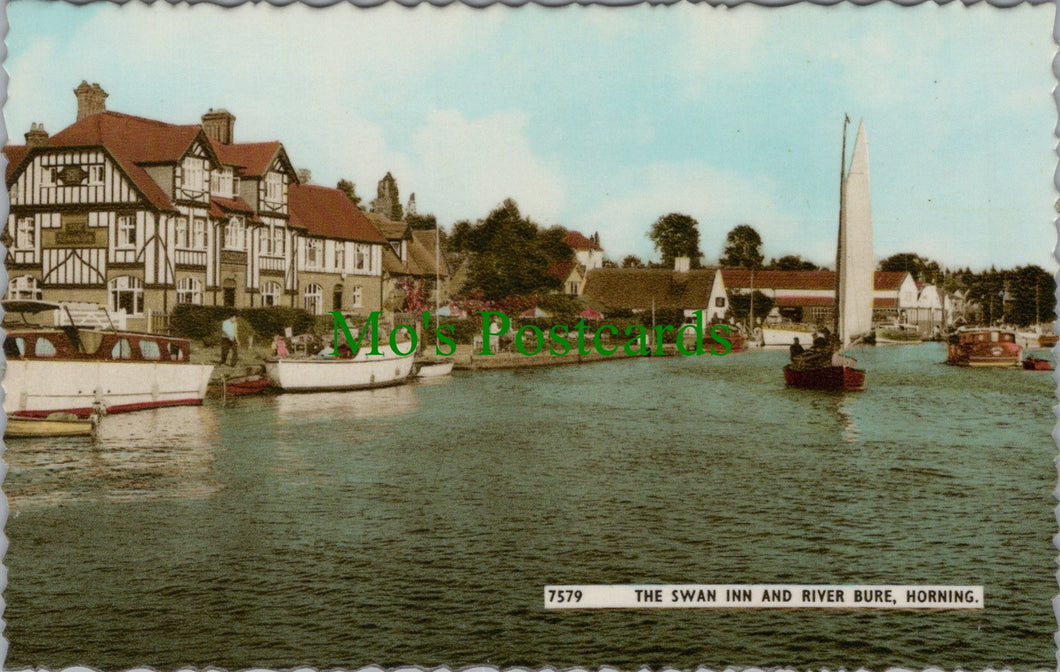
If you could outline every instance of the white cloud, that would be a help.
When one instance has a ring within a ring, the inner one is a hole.
[[[565,188],[555,166],[535,153],[526,134],[526,116],[518,112],[502,112],[471,120],[456,110],[439,110],[429,114],[423,127],[416,131],[411,146],[408,188],[416,191],[418,204],[439,217],[440,222],[447,223],[457,219],[483,217],[508,196],[517,201],[522,212],[543,224],[555,223],[565,199]]]
[[[610,257],[618,261],[627,254],[636,254],[644,258],[658,258],[647,235],[651,225],[658,217],[674,211],[689,215],[699,221],[700,245],[708,262],[716,260],[720,255],[725,236],[737,224],[750,223],[763,236],[766,255],[778,255],[805,248],[805,241],[795,241],[799,228],[795,219],[775,206],[781,201],[767,179],[742,177],[696,162],[675,163],[657,162],[626,175],[622,181],[630,188],[611,196],[578,219],[597,223],[603,246]],[[834,240],[831,244],[834,255]]]

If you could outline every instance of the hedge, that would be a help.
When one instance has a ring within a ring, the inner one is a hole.
[[[291,327],[294,334],[318,331],[318,319],[305,310],[287,307],[271,307],[238,309],[227,307],[180,304],[174,308],[170,323],[171,331],[175,336],[203,341],[207,346],[220,342],[221,323],[230,315],[236,314],[241,343],[252,334],[259,343],[284,333],[286,327]],[[327,320],[329,325],[332,319],[331,315],[326,315]]]

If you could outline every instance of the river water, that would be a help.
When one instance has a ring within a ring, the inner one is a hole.
[[[459,373],[444,381],[366,392],[273,396],[107,417],[97,446],[76,439],[10,442],[5,457],[10,470],[3,488],[10,502],[6,636],[11,643],[6,667],[87,665],[109,670],[145,664],[164,670],[178,667],[470,665],[664,667],[727,666],[1041,668],[1053,668],[1054,502],[1053,382],[1049,373],[945,367],[941,344],[857,350],[868,377],[866,392],[839,394],[789,390],[782,383],[783,352],[630,360],[533,370]],[[544,584],[647,583],[982,584],[987,607],[981,611],[637,610],[545,612],[541,601]]]

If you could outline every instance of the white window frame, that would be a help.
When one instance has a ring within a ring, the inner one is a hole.
[[[312,283],[307,285],[303,294],[303,306],[305,310],[314,315],[318,315],[322,314],[323,304],[323,296],[322,287],[316,283]]]
[[[266,175],[265,182],[265,200],[276,203],[281,202],[283,197],[283,176],[279,173],[271,172]]]
[[[183,163],[182,188],[187,190],[200,192],[205,191],[205,160],[195,157],[186,157]]]
[[[211,193],[216,196],[228,198],[234,197],[233,184],[233,171],[231,167],[225,167],[221,169],[213,171],[211,178]]]
[[[362,287],[358,285],[354,285],[351,289],[351,304],[353,308],[362,308]]]
[[[365,246],[357,243],[355,253],[355,270],[370,270],[370,265],[368,257],[365,250]]]
[[[132,300],[132,312],[125,313],[129,316],[134,317],[143,316],[143,280],[134,276],[117,276],[108,283],[108,310],[115,313],[119,312],[121,305],[121,298],[123,294],[131,294]]]
[[[269,281],[262,284],[261,294],[263,307],[272,307],[280,305],[282,294],[282,288],[278,282],[273,281]]]
[[[91,164],[88,168],[88,184],[91,186],[102,186],[105,182],[105,166],[102,164]]]
[[[178,281],[177,286],[177,304],[184,304],[202,305],[203,299],[202,280],[189,276]]]
[[[315,239],[306,239],[305,258],[306,268],[321,268],[323,264],[323,242]]]
[[[192,220],[190,247],[191,249],[202,250],[206,249],[206,220],[201,218],[196,218]]]
[[[178,217],[175,226],[175,247],[186,249],[189,248],[190,238],[190,231],[189,222],[187,217]]]
[[[340,272],[345,271],[345,243],[336,240],[335,248],[334,263],[334,267]]]
[[[136,216],[127,214],[116,215],[116,248],[123,249],[135,249],[137,245],[137,231]]]
[[[6,300],[42,300],[42,291],[39,280],[32,276],[27,276],[17,276],[10,279],[5,297]]]
[[[40,186],[49,188],[57,186],[58,167],[43,167],[40,180]]]
[[[229,221],[225,226],[224,249],[241,251],[245,249],[245,227],[243,218],[240,216],[232,216]]]
[[[14,239],[14,249],[21,250],[35,250],[36,244],[36,226],[34,217],[18,217],[16,220],[16,227]]]

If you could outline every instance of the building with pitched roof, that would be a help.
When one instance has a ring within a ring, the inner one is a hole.
[[[291,305],[319,314],[334,307],[354,308],[357,285],[362,286],[362,308],[379,309],[384,240],[358,209],[344,205],[330,189],[302,187],[281,142],[234,143],[235,116],[225,110],[210,110],[199,124],[177,125],[106,110],[106,93],[96,84],[83,83],[75,90],[78,100],[77,121],[52,137],[37,123],[26,134],[26,145],[3,148],[9,162],[6,175],[11,205],[6,231],[11,297],[96,302],[125,315],[131,328],[157,329],[165,320],[154,320],[182,303],[240,307]],[[346,275],[361,278],[352,284],[344,281]]]
[[[444,304],[449,300],[451,270],[444,254],[436,245],[436,231],[432,229],[412,229],[406,221],[396,222],[379,213],[371,212],[367,216],[390,244],[384,252],[383,261],[384,278],[383,303],[396,309],[406,296],[400,286],[406,282],[419,283],[433,288],[430,299],[432,303]]]
[[[822,270],[812,271],[790,270],[738,269],[726,268],[721,271],[728,289],[732,293],[748,294],[755,290],[772,299],[779,315],[787,321],[814,324],[828,322],[834,309],[836,284],[834,271]],[[917,299],[916,284],[909,273],[876,271],[874,277],[874,318],[881,322],[898,320],[905,312],[915,308]]]
[[[567,232],[565,240],[574,252],[578,263],[582,265],[585,271],[601,268],[603,264],[603,251],[599,243],[599,236],[596,232],[589,238],[579,232],[571,230]]]
[[[690,270],[615,268],[602,268],[590,270],[586,275],[583,295],[609,310],[620,310],[645,311],[655,309],[682,310],[686,318],[691,318],[696,310],[704,310],[704,320],[723,320],[729,308],[725,280],[721,269],[713,267]]]

